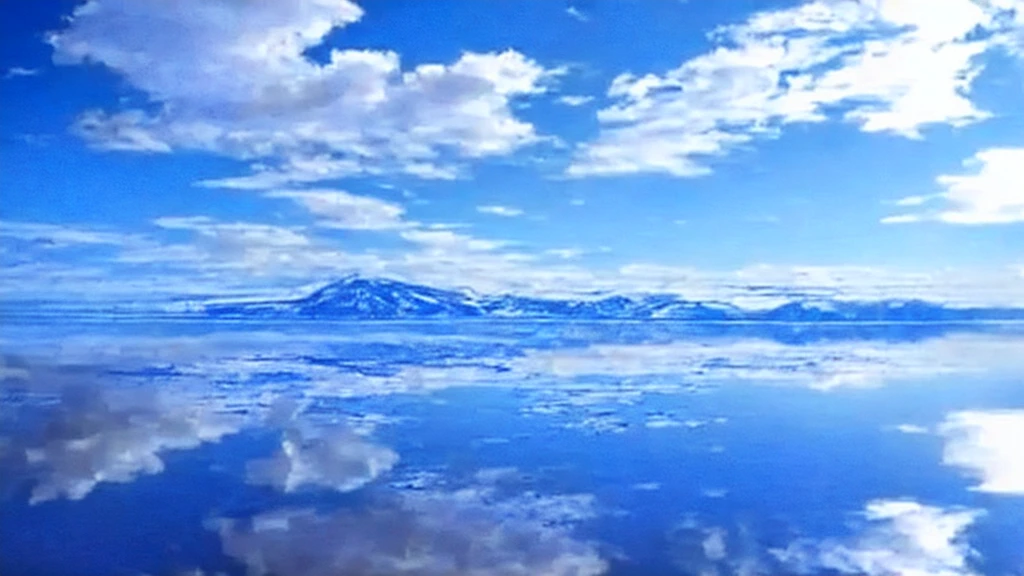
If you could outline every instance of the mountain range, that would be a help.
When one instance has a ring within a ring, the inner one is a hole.
[[[845,301],[794,301],[769,309],[743,309],[727,303],[689,301],[672,294],[654,294],[630,297],[619,295],[581,299],[550,299],[512,295],[482,296],[463,291],[442,289],[387,279],[350,276],[329,284],[301,298],[252,302],[230,302],[201,305],[201,312],[211,318],[243,318],[393,320],[479,318],[560,319],[567,320],[651,320],[799,322],[931,322],[1010,321],[1024,320],[1024,308],[955,308],[921,300],[888,300],[867,302]]]

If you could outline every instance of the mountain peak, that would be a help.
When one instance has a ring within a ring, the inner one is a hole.
[[[302,298],[254,303],[208,305],[203,309],[210,316],[250,317],[350,319],[450,319],[478,317],[577,320],[648,320],[808,322],[944,322],[1024,320],[1024,310],[999,308],[951,308],[919,300],[887,300],[868,302],[794,300],[766,310],[744,310],[726,303],[690,301],[673,294],[652,294],[634,297],[610,295],[594,299],[550,299],[512,295],[479,296],[468,291],[437,288],[389,278],[370,278],[348,274],[325,285]]]

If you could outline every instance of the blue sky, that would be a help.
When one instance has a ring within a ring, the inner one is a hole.
[[[270,3],[95,0],[80,2],[16,2],[0,6],[0,168],[3,276],[6,298],[249,293],[310,285],[352,272],[488,291],[668,290],[699,298],[733,298],[745,286],[770,284],[853,297],[923,297],[960,302],[1023,303],[1024,289],[1024,3],[1019,0],[903,0],[564,2],[365,1],[309,0]]]

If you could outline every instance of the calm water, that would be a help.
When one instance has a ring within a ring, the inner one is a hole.
[[[1024,431],[1024,326],[831,326],[640,323],[207,323],[136,320],[27,323],[3,326],[4,373],[0,433],[0,572],[5,576],[236,574],[303,576],[366,574],[578,575],[601,574],[1022,574],[1024,568],[1024,452],[1014,449]]]

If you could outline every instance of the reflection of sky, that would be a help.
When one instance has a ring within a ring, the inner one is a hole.
[[[1024,564],[1024,460],[1017,446],[1024,435],[1023,334],[1012,328],[860,332],[816,330],[605,325],[338,325],[303,334],[293,326],[72,326],[5,330],[4,399],[0,419],[0,561],[26,574],[157,573],[267,568],[285,576],[336,573],[435,574],[461,565],[467,574],[598,574],[607,565],[611,574],[796,572],[971,574],[1005,573]],[[383,572],[360,572],[371,558]]]

